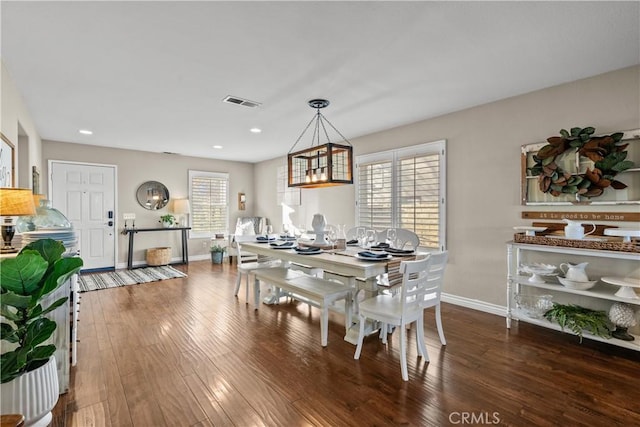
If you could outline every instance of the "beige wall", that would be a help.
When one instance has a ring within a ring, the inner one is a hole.
[[[152,180],[161,182],[169,189],[171,199],[188,198],[188,169],[215,172],[229,172],[230,182],[230,231],[235,230],[235,221],[238,216],[251,215],[254,207],[253,164],[182,156],[92,146],[88,145],[49,141],[45,140],[43,144],[43,160],[45,172],[43,176],[48,176],[48,160],[58,160],[113,165],[117,165],[117,226],[120,231],[123,226],[122,213],[136,213],[136,227],[156,227],[160,216],[170,212],[171,205],[157,211],[149,211],[140,206],[135,197],[138,186],[144,182]],[[145,248],[168,245],[172,247],[172,257],[176,258],[180,257],[180,245],[179,232],[163,232],[161,233],[141,233],[136,236],[134,250],[134,261],[143,261],[145,257]],[[194,259],[201,255],[208,255],[209,239],[189,239],[189,256]],[[126,263],[127,251],[127,236],[117,234],[118,255],[117,262],[120,268]],[[237,192],[247,193],[247,206],[245,211],[237,211]]]
[[[527,208],[520,205],[520,145],[543,141],[563,128],[594,126],[598,134],[640,128],[640,67],[636,66],[476,107],[352,140],[355,155],[446,139],[448,150],[447,177],[447,246],[450,254],[445,286],[445,293],[501,306],[506,305],[506,257],[505,242],[513,237],[512,226],[530,224],[520,218],[520,213]],[[297,220],[309,224],[313,213],[324,212],[330,222],[355,224],[354,186],[340,187],[302,191],[302,206],[295,207],[301,217]],[[255,188],[259,213],[276,219],[280,216],[280,209],[275,203],[275,165],[284,164],[284,159],[279,158],[255,165]],[[637,207],[589,207],[588,210],[637,210]],[[585,207],[562,207],[582,211]],[[547,206],[528,210],[554,209]]]
[[[0,122],[2,134],[15,146],[15,187],[32,188],[32,182],[30,170],[32,165],[41,169],[41,140],[36,128],[23,100],[5,66],[0,61],[1,75],[1,84],[0,89],[1,107]]]

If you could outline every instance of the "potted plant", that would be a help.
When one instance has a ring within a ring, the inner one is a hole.
[[[1,324],[2,353],[0,357],[1,395],[1,414],[18,413],[25,415],[25,425],[46,425],[52,420],[51,411],[57,402],[59,393],[56,362],[54,357],[55,345],[47,343],[56,329],[56,323],[44,316],[66,303],[67,296],[48,304],[47,296],[66,282],[71,276],[79,271],[83,264],[82,259],[77,257],[62,258],[65,248],[62,243],[51,239],[42,239],[25,246],[15,258],[5,258],[0,261],[0,313],[3,318]]]
[[[566,305],[553,303],[553,307],[543,315],[550,321],[556,321],[564,332],[565,327],[569,329],[578,336],[582,343],[583,331],[587,332],[606,339],[611,338],[611,332],[608,326],[607,319],[608,321],[607,313],[603,311],[589,309],[576,305]]]
[[[226,248],[217,244],[215,244],[210,247],[211,257],[212,263],[217,264],[221,264],[222,262],[223,257],[224,253],[226,250]]]
[[[167,215],[163,215],[160,217],[160,221],[165,228],[170,228],[174,227],[177,223],[176,217],[174,215],[170,214],[165,214]]]

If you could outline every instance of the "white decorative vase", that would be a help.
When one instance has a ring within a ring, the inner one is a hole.
[[[323,214],[318,214],[313,215],[312,227],[316,235],[315,239],[313,243],[314,244],[324,245],[326,243],[324,237],[324,232],[326,225],[326,219]]]
[[[0,414],[22,414],[25,418],[24,426],[45,427],[49,425],[52,419],[51,411],[57,403],[59,395],[59,388],[56,361],[53,355],[46,364],[35,370],[26,373],[9,382],[0,385],[1,397]]]
[[[164,228],[172,228],[174,227],[174,223],[163,221],[162,223]]]

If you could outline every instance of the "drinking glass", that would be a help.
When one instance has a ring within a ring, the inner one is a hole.
[[[395,247],[396,239],[396,230],[393,228],[391,228],[387,230],[387,242],[391,247]]]
[[[331,227],[327,229],[328,233],[327,236],[330,243],[331,243],[331,248],[333,252],[335,250],[335,246],[338,236],[338,235],[337,231],[335,227]]]
[[[371,229],[366,231],[366,247],[370,247],[376,244],[376,234],[375,230]]]

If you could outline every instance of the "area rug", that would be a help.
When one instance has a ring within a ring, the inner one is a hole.
[[[79,276],[79,291],[83,292],[138,284],[176,278],[188,277],[186,274],[170,266],[161,266],[157,267],[147,267],[130,270],[119,270],[110,272],[83,274]]]

